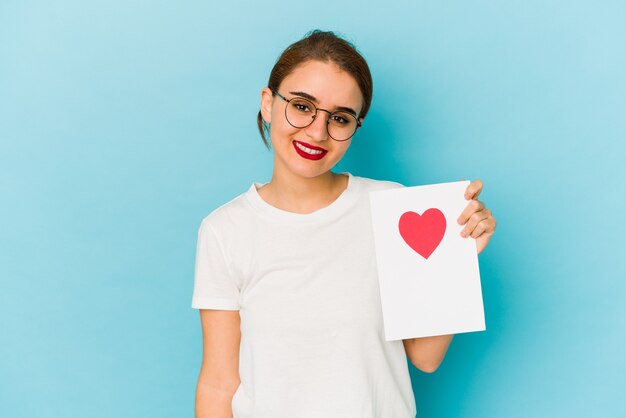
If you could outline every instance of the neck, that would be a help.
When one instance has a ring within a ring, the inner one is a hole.
[[[261,197],[274,207],[291,212],[304,214],[313,212],[329,205],[338,198],[347,186],[347,176],[334,173],[329,171],[318,176],[309,178],[300,176],[286,170],[276,170],[275,167],[271,181],[258,190]]]

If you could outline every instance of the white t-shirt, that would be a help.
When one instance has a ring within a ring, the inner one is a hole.
[[[349,178],[348,186],[332,204],[309,214],[298,214],[278,209],[263,200],[256,189],[263,184],[254,181],[249,190],[211,212],[202,222],[199,228],[192,307],[200,309],[240,310],[241,336],[239,372],[241,381],[232,401],[233,418],[415,418],[416,410],[405,351],[401,340],[385,342],[368,193],[370,191],[404,187],[400,184],[354,176],[346,172]]]

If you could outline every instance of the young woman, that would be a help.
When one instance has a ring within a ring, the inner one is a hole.
[[[331,171],[347,151],[353,137],[368,113],[372,97],[372,81],[367,63],[351,44],[330,32],[314,31],[285,50],[273,68],[267,87],[262,89],[258,124],[264,143],[275,151],[272,180],[265,184],[254,182],[246,192],[212,211],[202,222],[199,230],[192,307],[199,309],[203,334],[203,359],[196,394],[196,418],[414,418],[416,413],[406,357],[422,371],[433,372],[442,361],[453,335],[387,342],[384,338],[368,192],[404,186],[393,182],[375,180]],[[490,211],[477,199],[483,184],[476,179],[466,189],[467,206],[457,221],[466,225],[462,234],[476,240],[478,253],[484,249],[497,225]]]

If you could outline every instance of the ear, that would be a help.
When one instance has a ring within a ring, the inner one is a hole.
[[[261,109],[261,114],[263,119],[266,123],[270,123],[271,119],[273,101],[273,97],[272,92],[267,86],[261,90],[261,101],[260,105]]]

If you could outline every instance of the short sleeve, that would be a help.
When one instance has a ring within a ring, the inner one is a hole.
[[[199,309],[239,310],[239,290],[231,273],[221,244],[214,230],[206,220],[201,223],[198,233],[198,238],[196,252],[194,287],[192,301],[192,308]]]

